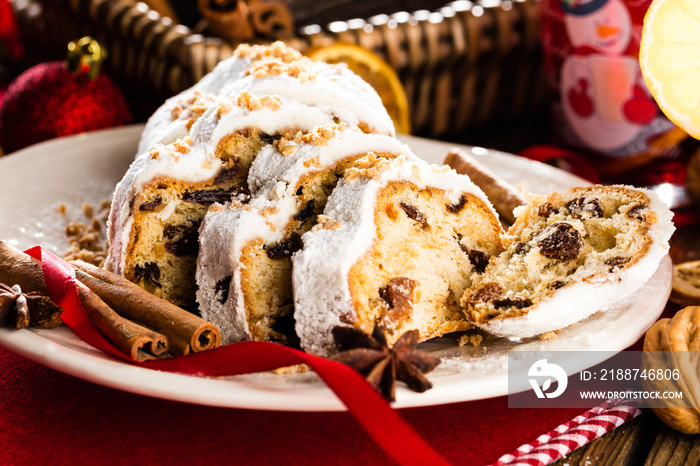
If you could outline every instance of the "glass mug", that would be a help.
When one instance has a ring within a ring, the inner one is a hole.
[[[549,86],[552,94],[552,112],[556,131],[561,143],[568,148],[583,154],[591,160],[604,181],[651,187],[672,207],[681,207],[689,203],[684,187],[687,161],[691,154],[698,149],[698,143],[666,118],[655,103],[643,80],[638,60],[643,19],[651,0],[541,0],[542,39]]]

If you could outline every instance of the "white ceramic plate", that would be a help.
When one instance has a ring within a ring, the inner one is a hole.
[[[61,255],[69,247],[64,232],[67,222],[82,219],[81,206],[86,201],[96,204],[101,200],[110,197],[116,182],[120,179],[133,158],[142,126],[130,126],[50,141],[0,159],[0,237],[23,249],[39,244]],[[167,373],[140,368],[110,357],[86,345],[65,328],[51,330],[0,330],[0,346],[52,368],[92,382],[131,392],[169,399],[214,406],[280,410],[318,411],[343,410],[343,405],[314,373],[287,375],[267,373],[231,377],[207,378]],[[586,320],[566,329],[553,340],[516,342],[503,339],[488,340],[480,347],[459,347],[453,338],[443,338],[421,344],[421,348],[441,357],[444,362],[429,376],[435,387],[421,395],[399,387],[395,407],[424,406],[492,397],[507,394],[507,351],[511,349],[532,350],[582,350],[619,351],[634,343],[661,314],[670,291],[671,264],[667,258],[648,284],[629,302],[609,312],[596,314]],[[557,169],[510,155],[479,148],[465,148],[508,181],[531,191],[543,193],[585,184],[585,181]],[[431,162],[440,163],[452,144],[411,137],[403,137],[417,155]],[[59,214],[59,204],[67,205],[67,214]],[[589,365],[602,361],[590,360]]]

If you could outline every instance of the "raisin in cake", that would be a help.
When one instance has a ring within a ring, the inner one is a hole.
[[[169,144],[190,134],[191,128],[207,109],[217,104],[219,99],[246,91],[256,95],[270,94],[294,99],[307,105],[320,107],[335,113],[338,120],[354,125],[364,125],[367,131],[394,135],[393,125],[384,110],[379,96],[370,86],[343,65],[332,65],[313,61],[279,41],[268,46],[242,44],[237,47],[231,57],[219,63],[215,68],[192,87],[169,99],[150,117],[139,141],[138,154],[148,152],[156,143]]]
[[[621,186],[592,186],[572,189],[561,194],[556,193],[536,199],[529,205],[516,210],[516,220],[504,240],[505,252],[491,260],[484,274],[476,277],[472,287],[465,292],[462,302],[468,319],[476,325],[495,335],[513,337],[529,337],[563,328],[597,312],[613,306],[639,289],[653,274],[668,250],[668,241],[673,231],[670,211],[653,192]]]
[[[317,225],[302,237],[304,247],[293,256],[293,280],[296,329],[303,349],[316,354],[328,355],[336,352],[331,331],[335,326],[353,326],[371,334],[375,326],[381,326],[391,344],[406,330],[419,329],[421,340],[471,328],[460,311],[459,299],[471,283],[473,273],[482,273],[490,256],[499,253],[501,228],[493,208],[483,193],[467,178],[446,167],[431,166],[399,157],[393,160],[367,158],[359,160],[356,167],[350,168],[331,195]]]
[[[317,128],[307,133],[300,132],[288,139],[283,138],[261,150],[251,167],[248,183],[253,195],[250,203],[235,202],[211,207],[200,228],[200,247],[197,265],[197,299],[203,318],[217,325],[221,330],[224,343],[246,340],[271,340],[289,343],[295,341],[291,276],[291,255],[301,247],[301,236],[315,224],[317,216],[323,211],[327,198],[346,169],[362,156],[393,158],[400,155],[415,158],[407,147],[392,137],[365,133],[341,123]]]
[[[198,228],[209,206],[215,202],[224,202],[247,189],[247,176],[250,165],[261,148],[272,143],[283,134],[293,134],[336,122],[339,115],[349,111],[329,102],[322,108],[308,105],[274,95],[255,96],[245,91],[220,100],[203,114],[192,127],[190,136],[169,145],[156,144],[149,152],[138,156],[116,188],[109,220],[109,237],[110,247],[106,267],[140,285],[149,291],[178,305],[190,308],[195,304],[195,263],[198,247]],[[377,112],[387,114],[382,106]]]

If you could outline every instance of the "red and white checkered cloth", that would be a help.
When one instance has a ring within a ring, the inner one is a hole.
[[[591,409],[569,421],[540,436],[532,442],[522,445],[514,451],[499,458],[492,466],[545,466],[569,454],[575,450],[638,416],[643,410],[623,400],[616,399],[608,401]]]

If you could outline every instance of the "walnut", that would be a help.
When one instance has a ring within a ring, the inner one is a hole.
[[[654,413],[671,428],[687,434],[700,434],[700,407],[697,402],[700,398],[700,328],[700,307],[689,306],[676,313],[674,317],[659,320],[647,331],[643,346],[644,352],[641,369],[648,371],[677,372],[679,380],[673,380],[673,377],[647,377],[641,381],[645,391],[660,391],[683,392],[682,398],[669,398],[653,400],[651,407]]]

